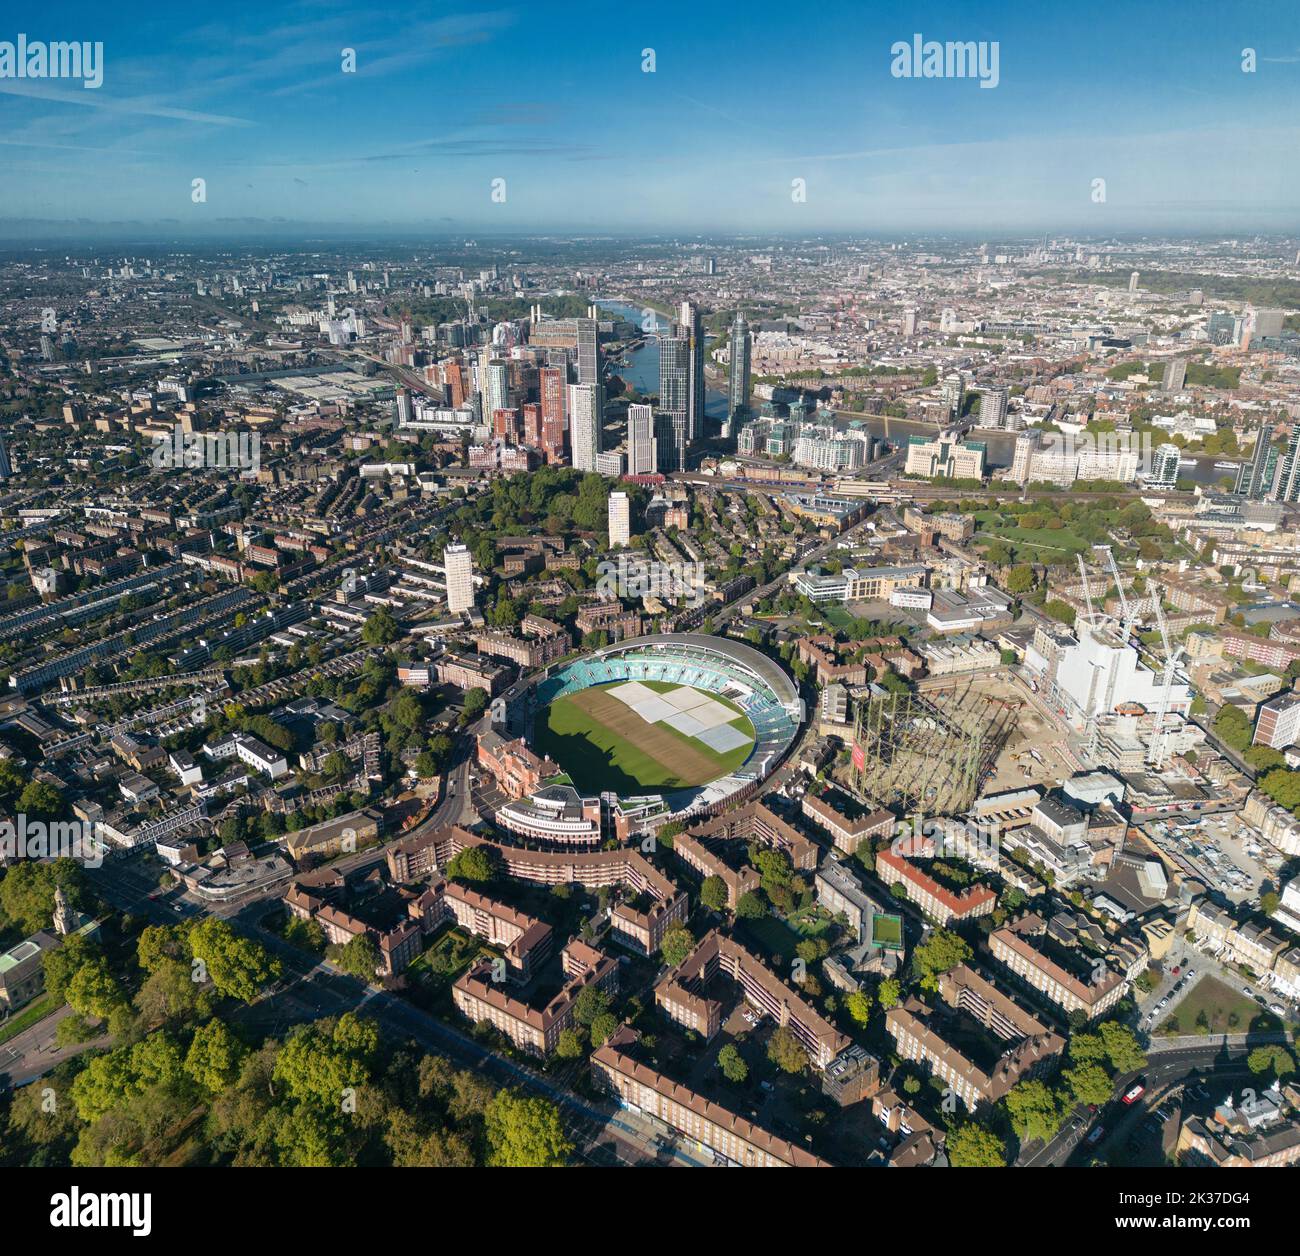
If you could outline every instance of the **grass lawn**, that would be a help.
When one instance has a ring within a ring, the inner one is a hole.
[[[598,687],[562,697],[536,716],[532,748],[556,761],[581,792],[612,790],[622,794],[661,789],[679,789],[707,783],[741,766],[752,752],[755,734],[748,717],[733,703],[714,694],[707,695],[736,714],[730,725],[746,735],[746,742],[723,754],[663,723],[650,724],[614,698],[600,704],[609,710],[602,718],[589,709],[606,687]],[[647,687],[664,692],[684,687],[661,682],[649,682]]]
[[[47,994],[32,1003],[0,1024],[0,1043],[5,1042],[33,1025],[62,1006],[62,1002]]]
[[[1088,543],[1066,528],[1054,529],[1026,529],[1002,519],[994,512],[981,512],[975,516],[979,525],[975,540],[1000,539],[1013,547],[1055,551],[1068,556],[1085,552],[1090,548]]]
[[[481,955],[491,956],[495,953],[458,928],[453,927],[441,936],[408,967],[407,974],[429,996],[437,997],[449,992],[452,984]]]
[[[739,931],[753,941],[756,946],[770,958],[788,961],[794,957],[796,945],[802,940],[802,936],[776,917],[770,915],[757,919],[745,919],[739,923]]]
[[[1161,1027],[1163,1033],[1170,1021],[1177,1021],[1177,1034],[1221,1034],[1282,1029],[1281,1022],[1253,999],[1212,976],[1206,976],[1195,985],[1186,997],[1172,1007]],[[1203,1013],[1204,1022],[1197,1024]]]
[[[787,918],[787,924],[805,938],[815,938],[825,933],[833,927],[833,920],[825,910],[815,906],[803,911],[796,911]]]
[[[872,918],[872,940],[874,944],[890,948],[897,948],[903,945],[903,930],[902,917],[898,915],[875,914]]]
[[[835,629],[846,629],[854,623],[854,617],[845,607],[834,605],[820,605],[818,609],[818,616]]]

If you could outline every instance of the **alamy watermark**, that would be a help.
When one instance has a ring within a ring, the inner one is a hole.
[[[95,822],[69,821],[54,821],[47,823],[20,813],[13,819],[0,821],[0,860],[7,863],[28,860],[70,858],[89,868],[98,868],[103,864],[104,844]]]
[[[1040,478],[1052,479],[1060,472],[1072,472],[1072,478],[1129,482],[1137,478],[1148,480],[1163,474],[1176,479],[1179,449],[1170,442],[1156,446],[1149,432],[1115,431],[1093,431],[1086,429],[1077,433],[1060,431],[1043,433],[1031,453],[1029,480]]]
[[[186,431],[177,424],[170,435],[157,434],[150,464],[157,469],[210,469],[257,473],[260,469],[260,434],[241,431],[211,433]]]
[[[996,88],[1000,81],[1000,44],[996,41],[945,41],[924,40],[920,33],[914,33],[911,42],[900,40],[891,45],[891,75],[896,78],[977,78],[981,89]]]
[[[14,42],[0,41],[0,78],[21,79],[81,79],[84,89],[97,89],[103,84],[103,43],[86,41],[29,41],[25,34],[19,33]]]
[[[707,596],[705,567],[703,563],[669,563],[620,555],[616,561],[606,560],[598,564],[596,590],[600,600],[609,601],[626,599],[635,600],[651,597],[673,602],[684,601],[692,608],[702,605]]]
[[[983,822],[968,818],[927,818],[918,816],[897,822],[890,846],[891,853],[903,858],[943,858],[960,859],[979,867],[992,868],[998,866],[1001,841],[1001,828],[996,822]]]

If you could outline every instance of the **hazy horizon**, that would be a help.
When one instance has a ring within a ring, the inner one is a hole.
[[[25,0],[7,14],[0,40],[102,42],[101,86],[65,79],[0,77],[0,100],[10,175],[0,186],[0,239],[153,233],[202,238],[250,231],[647,234],[1002,233],[1130,234],[1283,233],[1300,228],[1295,92],[1300,54],[1285,14],[1252,4],[1186,3],[1172,16],[1106,2],[1081,19],[1076,6],[1038,5],[1032,22],[1001,0],[972,13],[955,4],[920,4],[884,13],[833,0],[809,10],[759,1],[735,18],[679,3],[616,11],[585,1],[548,9],[367,8],[326,0],[273,7],[236,1],[216,17],[73,2],[57,16]],[[891,48],[915,38],[997,47],[995,79],[898,77]]]

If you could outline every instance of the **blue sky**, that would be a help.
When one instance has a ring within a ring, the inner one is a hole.
[[[96,40],[104,43],[104,86],[0,78],[0,237],[71,221],[167,225],[178,233],[231,231],[263,221],[449,231],[687,232],[854,231],[1290,231],[1300,225],[1300,16],[1291,4],[1187,0],[1177,6],[1097,3],[883,5],[826,0],[800,4],[591,3],[352,5],[330,1],[206,6],[64,3],[56,8],[22,1],[5,5],[0,40]],[[890,46],[917,33],[928,39],[997,41],[1001,82],[991,91],[970,80],[892,78]],[[341,73],[341,49],[356,49],[357,73]],[[1255,74],[1241,72],[1243,47],[1259,55]],[[192,179],[206,179],[207,203],[191,201]],[[1106,203],[1090,199],[1094,178],[1106,179]],[[655,73],[641,72],[644,48],[655,49]],[[505,179],[505,203],[492,202],[492,180]],[[806,200],[791,199],[794,178],[806,181]]]

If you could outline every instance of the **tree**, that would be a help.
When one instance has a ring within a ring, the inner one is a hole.
[[[1239,752],[1245,752],[1251,744],[1253,733],[1250,720],[1240,709],[1228,703],[1220,708],[1214,719],[1213,728],[1216,735],[1224,744]]]
[[[1029,1080],[1018,1084],[1010,1090],[1003,1101],[1015,1132],[1022,1141],[1035,1141],[1048,1142],[1056,1135],[1064,1118],[1065,1110],[1058,1096],[1043,1081]]]
[[[1044,605],[1042,609],[1049,617],[1067,625],[1073,625],[1077,614],[1072,606],[1057,599],[1049,599]]]
[[[1251,1050],[1247,1058],[1247,1065],[1251,1072],[1260,1075],[1281,1078],[1295,1073],[1297,1068],[1294,1056],[1284,1047],[1279,1044],[1267,1044]]]
[[[69,1006],[82,1015],[107,1019],[126,1005],[126,996],[121,986],[110,970],[108,963],[102,954],[94,954],[80,966],[67,983],[66,998]]]
[[[694,948],[695,940],[689,930],[679,924],[675,924],[665,931],[661,944],[661,955],[665,964],[670,968],[674,968],[684,961]]]
[[[861,991],[855,991],[847,997],[845,1005],[853,1021],[860,1026],[866,1026],[869,1020],[872,1005],[870,996]]]
[[[877,999],[882,1010],[888,1010],[898,1005],[901,999],[901,983],[895,978],[886,978],[881,983],[877,992]]]
[[[38,862],[34,859],[20,860],[11,864],[0,883],[0,913],[27,935],[49,928],[53,914],[56,888],[62,887],[74,909],[83,906],[86,900],[85,875],[81,866],[71,858],[60,858],[48,863]]]
[[[368,619],[362,629],[362,640],[366,645],[377,646],[387,645],[396,640],[401,633],[389,608],[380,606]]]
[[[748,1067],[734,1044],[728,1043],[720,1049],[717,1060],[717,1064],[726,1079],[734,1083],[743,1083],[748,1077]]]
[[[597,985],[587,985],[580,993],[574,1003],[573,1015],[578,1024],[588,1028],[603,1014],[607,1013],[611,1003],[609,995]]]
[[[288,1099],[330,1114],[337,1113],[347,1093],[355,1090],[368,1080],[378,1049],[378,1032],[374,1022],[348,1012],[332,1022],[322,1021],[296,1027],[275,1057],[272,1074],[274,1080],[283,1083]]]
[[[368,981],[373,980],[381,961],[380,951],[374,939],[368,933],[360,933],[351,938],[347,943],[338,948],[333,960],[341,970],[353,976]]]
[[[1089,1064],[1063,1070],[1062,1075],[1074,1100],[1078,1103],[1100,1105],[1106,1102],[1110,1097],[1114,1088],[1113,1084],[1105,1069],[1095,1064]]]
[[[1023,594],[1034,586],[1034,575],[1033,568],[1026,564],[1018,564],[1010,569],[1006,576],[1005,583],[1006,591],[1014,595]]]
[[[74,934],[68,936],[61,947],[44,953],[42,963],[46,989],[51,996],[61,1002],[65,1000],[68,986],[72,978],[97,951],[96,944],[80,935]],[[8,875],[13,876],[16,869],[12,869]]]
[[[780,1026],[773,1033],[768,1041],[767,1056],[770,1061],[785,1072],[792,1074],[802,1073],[808,1065],[808,1057],[805,1049],[787,1026]]]
[[[946,1145],[949,1162],[952,1167],[1005,1167],[1007,1163],[1006,1144],[993,1131],[973,1122],[966,1122],[949,1133]]]
[[[618,1029],[618,1019],[613,1013],[606,1011],[596,1016],[592,1022],[590,1029],[591,1042],[594,1048],[602,1046]]]
[[[185,1071],[195,1082],[210,1094],[214,1095],[232,1085],[239,1075],[246,1049],[224,1022],[214,1018],[196,1028],[185,1058]]]
[[[236,934],[229,924],[211,916],[193,928],[188,936],[192,956],[203,963],[207,973],[219,993],[251,1004],[266,985],[278,979],[282,971],[281,963],[258,943]]]
[[[18,800],[17,811],[32,818],[46,821],[56,818],[64,810],[64,801],[62,795],[56,788],[44,781],[31,781],[24,788]]]
[[[463,714],[467,723],[478,717],[486,707],[488,700],[488,692],[480,687],[473,687],[466,692],[462,705]]]
[[[969,945],[958,935],[948,930],[938,929],[933,932],[928,939],[913,951],[912,966],[923,989],[930,991],[937,991],[939,975],[970,959],[973,953]]]
[[[483,847],[471,846],[462,850],[449,861],[447,867],[447,874],[449,878],[456,881],[482,883],[493,879],[496,870],[493,860]]]
[[[486,1163],[493,1167],[560,1167],[566,1164],[575,1147],[564,1133],[558,1110],[554,1104],[540,1097],[525,1097],[515,1091],[503,1090],[490,1103],[485,1114],[485,1132],[489,1151]]]
[[[1119,1022],[1111,1020],[1103,1022],[1098,1028],[1111,1066],[1117,1073],[1135,1072],[1145,1067],[1148,1062],[1132,1030]]]
[[[580,1036],[575,1030],[569,1028],[561,1031],[557,1041],[556,1054],[560,1059],[575,1059],[580,1057],[582,1053],[582,1042]]]
[[[738,919],[758,919],[766,915],[766,909],[758,895],[750,890],[741,895],[736,904],[736,915]]]
[[[713,875],[705,878],[701,885],[700,894],[701,902],[707,907],[714,911],[722,911],[727,905],[728,894],[726,883],[720,876]]]

